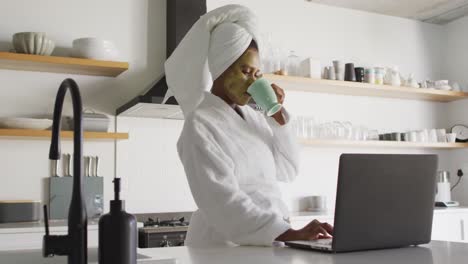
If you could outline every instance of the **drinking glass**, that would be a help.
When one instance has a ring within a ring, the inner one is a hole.
[[[345,129],[344,125],[340,122],[339,121],[335,121],[333,122],[334,138],[337,139],[344,139],[345,137]]]
[[[437,141],[440,142],[447,142],[446,131],[446,129],[438,129],[436,130],[437,136]]]
[[[297,116],[295,120],[295,132],[296,136],[300,138],[305,139],[307,138],[307,133],[304,131],[306,131],[305,124],[305,117],[301,116]]]
[[[369,130],[368,132],[368,136],[367,140],[379,140],[379,135],[378,130]]]
[[[304,123],[305,133],[306,138],[311,139],[316,137],[315,132],[315,119],[312,117],[307,117],[304,119]]]
[[[344,139],[351,140],[353,136],[353,126],[351,122],[347,121],[343,122],[342,123],[344,127]]]

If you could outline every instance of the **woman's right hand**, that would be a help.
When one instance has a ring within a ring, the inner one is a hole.
[[[306,240],[314,240],[324,238],[331,238],[333,233],[333,228],[330,224],[326,223],[322,223],[317,220],[313,220],[303,228],[298,230],[290,229],[276,238],[277,241],[283,241]]]

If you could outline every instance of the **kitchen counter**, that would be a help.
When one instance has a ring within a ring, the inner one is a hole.
[[[327,264],[338,264],[342,263],[353,264],[365,264],[369,263],[390,264],[406,263],[417,264],[452,264],[465,263],[468,258],[468,244],[451,242],[433,241],[429,244],[416,247],[368,251],[334,254],[288,248],[252,247],[236,247],[230,248],[222,247],[218,248],[198,249],[186,247],[155,248],[139,249],[138,253],[151,257],[140,263],[170,263],[193,264],[216,264],[220,263],[231,264],[251,264],[266,263],[273,264],[285,263],[304,264],[308,263]],[[48,259],[41,258],[40,250],[29,250],[27,251],[0,251],[0,263],[5,264],[51,264],[66,263],[66,257],[56,257]],[[96,249],[89,255],[89,263],[96,263]]]
[[[434,210],[435,213],[452,212],[456,213],[457,212],[468,212],[468,207],[464,206],[460,206],[456,207],[436,207]]]
[[[44,222],[42,221],[35,222],[29,222],[7,223],[0,223],[0,234],[4,234],[27,233],[45,233]],[[49,227],[51,232],[68,232],[68,225],[67,220],[49,220]],[[98,230],[98,219],[94,219],[92,220],[88,220],[88,230]],[[143,227],[143,222],[137,222],[137,227]]]
[[[43,233],[45,229],[42,220],[37,222],[6,223],[0,223],[0,234],[27,233]],[[293,221],[309,220],[315,218],[334,219],[334,211],[315,212],[309,211],[303,211],[301,212],[290,212],[290,219]],[[50,220],[49,225],[52,232],[67,232],[67,220]],[[433,213],[441,213],[448,212],[446,213],[468,212],[468,207],[454,207],[450,208],[435,208]],[[98,219],[95,220],[88,220],[88,230],[98,230]],[[138,221],[138,227],[142,227],[143,223]]]
[[[0,224],[0,234],[26,233],[45,233],[44,222],[42,221],[38,221],[36,222],[28,222],[8,223],[4,223]],[[51,232],[66,232],[68,229],[68,225],[67,220],[49,220],[49,227]],[[88,230],[98,230],[98,220],[88,220]]]

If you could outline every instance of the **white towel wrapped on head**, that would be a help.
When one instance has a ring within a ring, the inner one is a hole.
[[[218,77],[245,52],[245,51],[253,39],[260,46],[257,30],[257,23],[256,18],[250,9],[240,5],[227,5],[211,11],[201,17],[192,27],[165,63],[165,69],[166,79],[169,89],[165,99],[173,94],[180,105],[185,117],[194,110],[203,99],[203,91],[210,91],[213,81]]]

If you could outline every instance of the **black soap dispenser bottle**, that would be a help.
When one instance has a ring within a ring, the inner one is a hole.
[[[124,201],[120,200],[120,178],[114,178],[114,200],[110,201],[110,212],[102,216],[99,221],[99,264],[136,264],[137,254],[137,222],[135,216],[134,216],[124,211]]]

